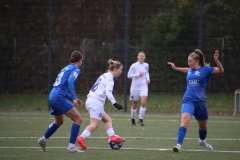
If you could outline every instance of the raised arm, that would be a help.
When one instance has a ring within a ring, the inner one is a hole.
[[[217,67],[215,67],[213,73],[215,74],[219,74],[224,72],[224,69],[218,58],[219,56],[219,52],[220,51],[216,50],[214,56],[215,61],[217,65]]]
[[[167,64],[169,64],[172,68],[172,69],[180,72],[187,73],[189,68],[185,67],[184,68],[176,67],[174,63],[170,62],[167,62]]]

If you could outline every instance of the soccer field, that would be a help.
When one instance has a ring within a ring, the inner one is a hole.
[[[198,144],[198,129],[196,121],[193,116],[180,153],[176,153],[171,150],[172,146],[175,145],[177,132],[180,122],[180,116],[176,115],[160,115],[156,114],[152,115],[147,114],[144,119],[146,126],[135,125],[133,128],[130,124],[130,114],[113,112],[109,114],[113,120],[113,124],[116,134],[125,138],[125,142],[120,150],[112,150],[108,145],[108,138],[102,123],[100,127],[92,134],[91,138],[86,140],[86,144],[89,149],[82,153],[68,153],[67,149],[71,124],[71,120],[65,116],[65,122],[49,140],[47,143],[47,151],[43,153],[37,142],[38,138],[42,136],[48,126],[53,120],[53,116],[50,116],[48,112],[42,113],[38,113],[34,112],[30,113],[23,112],[19,113],[10,112],[0,113],[0,160],[16,159],[21,160],[31,159],[38,160],[72,160],[76,159],[81,160],[110,160],[114,159],[119,160],[170,160],[174,159],[179,160],[240,160],[240,117],[209,117],[208,128],[207,142],[213,146],[214,151],[208,151]],[[89,116],[85,111],[83,114],[83,123],[80,132],[80,134],[89,123]]]

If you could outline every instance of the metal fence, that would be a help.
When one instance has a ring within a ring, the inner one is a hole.
[[[186,86],[185,75],[173,71],[167,65],[167,61],[173,61],[178,66],[187,67],[187,55],[196,48],[202,49],[206,57],[206,61],[211,63],[211,66],[216,66],[213,59],[214,49],[220,49],[220,59],[225,69],[225,74],[213,76],[208,88],[208,92],[233,92],[239,85],[240,66],[237,61],[240,41],[240,13],[239,15],[240,6],[238,1],[219,1],[205,2],[202,0],[192,0],[187,3],[179,1],[164,1],[156,0],[142,1],[120,0],[107,1],[81,0],[72,1],[62,0],[51,0],[47,1],[33,0],[32,1],[26,0],[17,1],[11,0],[3,0],[0,3],[1,10],[0,23],[1,30],[0,34],[1,52],[0,60],[1,64],[0,93],[15,93],[30,92],[45,93],[49,92],[58,73],[64,66],[68,64],[71,52],[75,50],[80,50],[84,55],[84,60],[81,69],[81,74],[76,83],[76,87],[77,93],[87,93],[94,83],[98,76],[106,71],[108,66],[107,59],[120,60],[124,65],[124,70],[123,75],[116,80],[114,93],[129,93],[130,80],[126,76],[130,65],[136,61],[137,53],[141,50],[146,52],[146,61],[150,66],[150,73],[151,83],[149,86],[150,93],[169,92],[183,92]],[[220,23],[218,18],[222,18]]]

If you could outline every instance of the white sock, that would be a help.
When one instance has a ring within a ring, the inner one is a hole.
[[[86,139],[90,137],[91,136],[91,132],[85,129],[81,135],[84,139]]]
[[[45,143],[46,142],[47,142],[48,139],[44,136],[42,137]]]
[[[131,108],[131,118],[134,119],[135,119],[136,114],[137,110],[138,109],[135,109]]]
[[[146,111],[146,108],[143,108],[141,105],[139,115],[139,119],[143,119]]]
[[[115,135],[115,133],[113,129],[114,128],[110,128],[106,130],[107,133],[109,137],[113,135]]]
[[[75,147],[75,144],[69,143],[69,146],[67,147],[71,148]]]

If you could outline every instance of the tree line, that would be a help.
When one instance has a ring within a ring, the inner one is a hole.
[[[82,72],[76,86],[82,92],[88,92],[96,79],[99,75],[107,70],[107,63],[108,59],[115,59],[127,64],[123,71],[126,73],[131,64],[136,61],[137,52],[141,50],[146,53],[147,61],[150,65],[151,84],[149,86],[151,92],[182,92],[185,88],[185,75],[172,71],[166,62],[170,61],[174,62],[177,66],[187,67],[187,57],[194,49],[199,48],[200,24],[200,0],[167,0],[129,1],[129,8],[126,7],[126,1],[120,0],[105,1],[83,0],[70,1],[64,0],[58,1],[52,0],[52,10],[50,10],[50,1],[8,0],[4,0],[0,2],[0,62],[1,66],[0,89],[1,93],[14,92],[48,92],[49,74],[52,78],[50,83],[52,84],[60,69],[69,63],[69,57],[72,51],[79,50],[84,53],[84,61],[81,70]],[[209,92],[231,92],[239,87],[240,66],[238,62],[239,58],[238,54],[240,38],[240,2],[237,0],[203,0],[202,11],[202,50],[206,57],[206,61],[215,66],[213,55],[215,49],[220,50],[220,60],[223,64],[225,71],[223,75],[213,76],[208,88]],[[121,76],[116,82],[116,92],[122,92],[124,84],[124,76]],[[129,41],[129,54],[125,58],[126,36]],[[51,34],[52,40],[49,42],[49,33],[50,23],[52,23]],[[128,29],[126,34],[126,18],[129,18]],[[49,43],[51,43],[52,50],[51,55],[49,55]],[[126,16],[126,9],[129,9],[129,14]],[[52,19],[49,19],[51,13]]]

